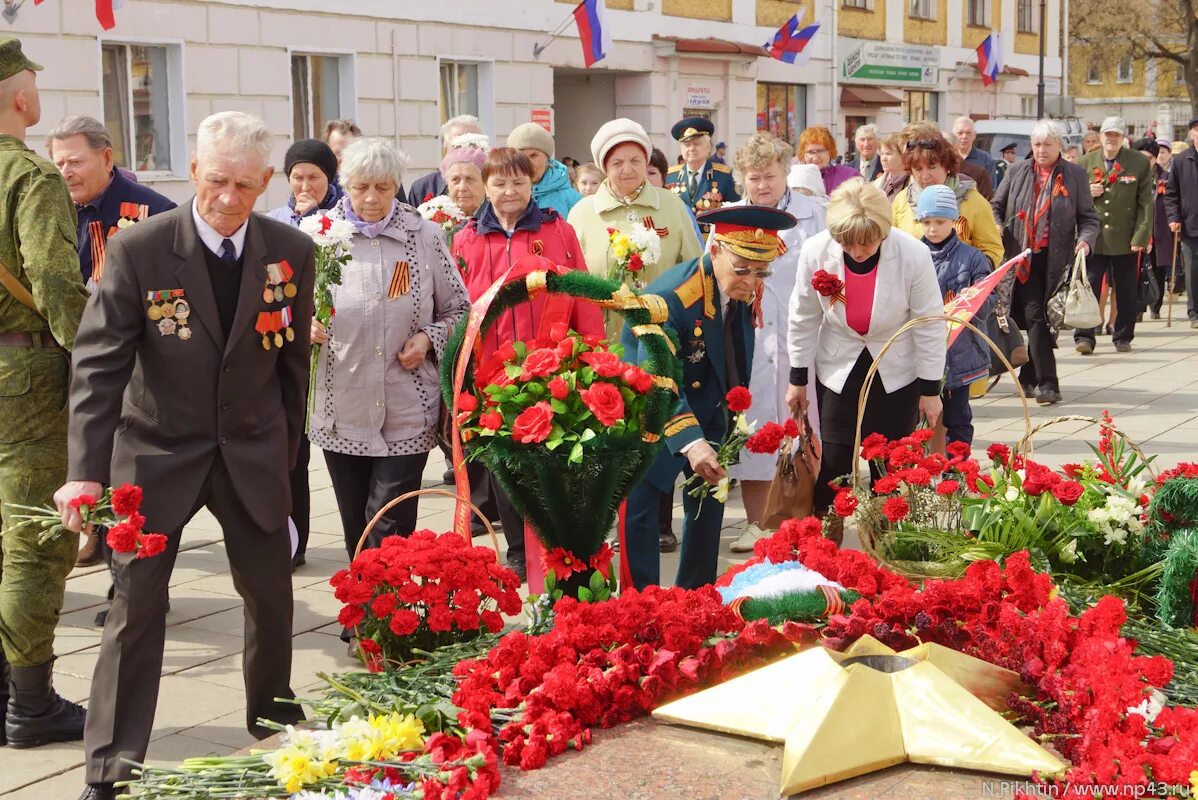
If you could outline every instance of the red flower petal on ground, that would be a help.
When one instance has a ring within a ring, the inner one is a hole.
[[[752,395],[749,389],[742,386],[737,386],[727,392],[725,399],[729,409],[734,413],[738,413],[749,409],[752,403]]]

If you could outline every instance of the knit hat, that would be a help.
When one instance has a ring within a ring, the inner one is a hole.
[[[929,218],[941,218],[955,220],[959,217],[958,202],[954,190],[946,185],[941,184],[927,187],[920,192],[916,210],[916,219],[921,220]]]
[[[310,163],[321,169],[325,174],[330,183],[335,182],[338,168],[337,157],[328,145],[318,139],[302,139],[291,145],[286,152],[284,163],[284,174],[289,177],[293,167],[300,163]]]
[[[460,163],[472,163],[481,171],[486,160],[488,151],[477,147],[468,146],[466,147],[451,147],[442,160],[440,167],[440,173],[443,178],[447,178],[449,169],[453,166]]]
[[[818,166],[811,164],[796,164],[791,166],[787,181],[788,187],[796,189],[805,189],[814,196],[826,196],[825,186]]]
[[[520,125],[513,129],[507,138],[507,146],[518,150],[529,149],[535,149],[545,153],[548,157],[552,158],[555,150],[554,140],[550,133],[538,123],[530,122]]]
[[[635,143],[642,147],[648,160],[651,154],[652,145],[648,135],[644,128],[638,123],[628,118],[617,118],[606,123],[597,131],[592,140],[591,149],[593,160],[601,169],[605,167],[605,161],[608,154],[614,147],[622,143],[631,142]]]

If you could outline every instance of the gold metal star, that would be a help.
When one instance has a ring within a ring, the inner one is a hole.
[[[1006,707],[1006,698],[1022,686],[1016,673],[935,644],[925,644],[899,653],[866,635],[842,653],[818,646],[654,710],[655,719],[785,744],[780,794],[785,796],[906,762],[1029,776],[1034,771],[1050,775],[1067,767],[997,713]]]

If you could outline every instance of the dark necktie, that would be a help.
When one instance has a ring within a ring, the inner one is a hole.
[[[237,260],[236,248],[231,239],[225,238],[221,244],[221,251],[220,256],[221,260],[230,263],[235,263]]]
[[[741,303],[732,301],[725,309],[724,324],[724,341],[726,386],[730,389],[736,386],[742,385],[737,356],[738,341],[735,335],[736,325]]]
[[[698,178],[698,173],[689,170],[688,192],[692,199],[696,197]]]

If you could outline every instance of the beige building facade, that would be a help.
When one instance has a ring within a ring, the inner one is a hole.
[[[262,116],[276,137],[275,164],[295,138],[322,134],[327,118],[353,117],[365,133],[392,138],[411,159],[408,181],[434,168],[440,159],[439,126],[454,114],[475,113],[498,144],[514,126],[534,119],[550,127],[559,155],[588,161],[590,136],[606,120],[623,115],[641,122],[672,162],[678,151],[668,132],[673,122],[687,114],[708,115],[731,150],[759,127],[794,140],[807,124],[832,125],[843,149],[854,126],[870,122],[894,131],[907,120],[929,118],[946,125],[959,113],[982,117],[1028,114],[1034,112],[1036,52],[1038,21],[1029,15],[1039,0],[606,0],[614,42],[608,57],[586,70],[571,14],[573,3],[550,0],[458,0],[450,4],[404,0],[212,0],[126,0],[112,32],[99,29],[91,0],[49,0],[22,6],[10,31],[23,39],[27,54],[47,67],[40,77],[44,119],[31,133],[31,145],[44,149],[44,134],[64,115],[82,113],[102,118],[114,137],[119,165],[137,172],[141,181],[178,200],[191,195],[186,169],[197,123],[214,110],[242,110]],[[761,48],[783,21],[802,10],[805,24],[823,22],[808,63],[794,66],[765,57]],[[973,49],[992,30],[1002,30],[1007,71],[995,86],[982,88]],[[1048,53],[1059,52],[1059,0],[1049,0]],[[278,176],[261,205],[278,206],[288,196],[284,180]],[[1047,59],[1050,91],[1059,90],[1060,58]],[[841,34],[833,43],[833,18]]]

